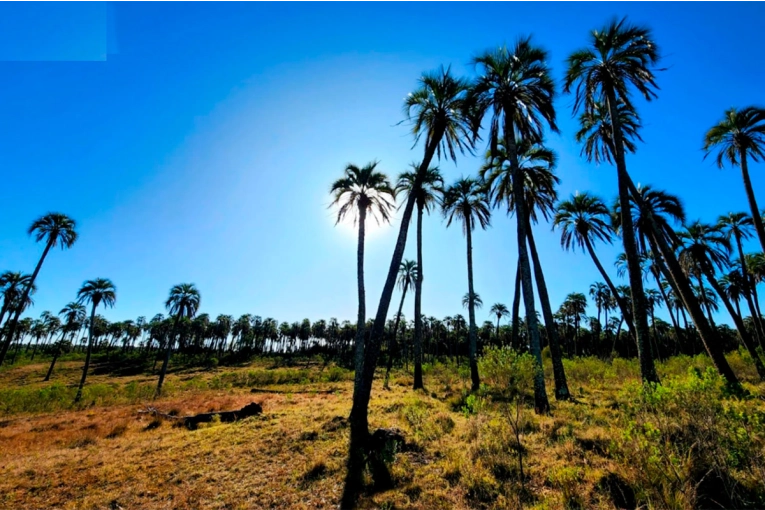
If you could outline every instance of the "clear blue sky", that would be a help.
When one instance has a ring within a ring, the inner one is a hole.
[[[113,321],[160,313],[171,285],[194,281],[202,293],[202,312],[269,316],[288,321],[325,318],[354,319],[356,310],[355,231],[345,226],[335,227],[327,190],[349,161],[360,164],[379,158],[381,169],[393,177],[422,155],[401,121],[402,100],[423,72],[449,63],[458,74],[471,75],[470,57],[529,33],[549,51],[556,80],[562,77],[566,55],[586,43],[588,31],[619,15],[652,27],[664,56],[658,101],[639,104],[645,143],[627,162],[634,179],[682,195],[690,219],[714,220],[721,213],[747,209],[739,172],[717,169],[700,151],[703,134],[727,108],[765,102],[765,45],[765,8],[759,3],[565,3],[331,4],[204,3],[32,4],[4,3],[0,5],[0,205],[0,270],[32,270],[42,249],[25,234],[31,221],[47,211],[61,211],[78,220],[81,238],[69,252],[52,251],[39,277],[34,317],[44,310],[58,311],[88,278],[109,277],[118,287],[117,305],[104,315]],[[460,301],[467,288],[464,237],[435,214],[424,222],[424,313],[440,317],[462,312]],[[477,314],[479,321],[489,318],[488,307],[498,301],[510,305],[516,256],[513,223],[497,212],[490,230],[474,234],[475,285],[487,306]],[[562,134],[548,137],[559,155],[560,197],[587,190],[612,200],[616,190],[614,168],[584,163],[574,140],[570,97],[561,95],[556,102]],[[554,308],[571,291],[585,292],[598,275],[587,255],[561,252],[558,234],[543,224],[535,229]],[[374,316],[398,225],[371,232],[367,244],[367,311]],[[475,173],[481,161],[461,156],[457,165],[441,163],[447,181]],[[765,164],[751,167],[755,191],[765,206]],[[615,276],[612,261],[620,249],[602,248],[602,260]],[[414,242],[409,243],[407,257],[414,258]]]

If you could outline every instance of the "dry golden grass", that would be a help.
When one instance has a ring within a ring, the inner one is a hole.
[[[251,393],[249,386],[178,390],[156,401],[91,406],[77,410],[0,416],[0,509],[192,509],[335,508],[342,489],[348,434],[344,419],[350,412],[352,381],[337,382],[270,386],[271,392]],[[518,473],[515,436],[510,423],[517,407],[485,391],[473,413],[460,409],[468,382],[465,372],[439,366],[426,374],[427,392],[412,392],[410,375],[397,371],[388,392],[376,380],[370,410],[370,426],[402,429],[409,445],[390,466],[395,489],[377,494],[371,488],[360,500],[360,508],[511,508],[615,508],[602,485],[611,472],[631,481],[632,469],[614,450],[614,442],[621,435],[619,393],[624,384],[638,380],[633,368],[620,365],[604,376],[592,373],[601,367],[593,360],[591,368],[570,365],[569,383],[577,401],[554,403],[550,416],[536,416],[526,401],[519,416],[525,477],[522,487]],[[150,405],[182,415],[238,408],[252,401],[261,403],[264,414],[232,424],[214,423],[192,431],[140,412]],[[40,381],[47,367],[44,362],[0,371],[0,389],[15,386],[43,387]],[[89,384],[155,382],[153,375],[113,378],[101,375],[89,378]],[[211,379],[231,368],[175,374],[168,380],[179,388],[182,378]],[[80,363],[68,362],[57,368],[55,380],[75,384]],[[263,363],[236,370],[269,370]],[[765,387],[748,384],[749,389],[762,395]]]

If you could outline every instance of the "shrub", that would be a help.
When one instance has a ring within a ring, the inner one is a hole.
[[[489,347],[485,350],[483,355],[479,360],[479,368],[483,381],[494,391],[506,397],[529,394],[533,386],[533,380],[535,361],[532,355],[527,353],[520,354],[513,350],[506,348]]]

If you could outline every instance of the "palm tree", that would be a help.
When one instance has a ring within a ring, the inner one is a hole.
[[[580,320],[586,313],[587,302],[585,294],[579,293],[569,293],[564,300],[563,306],[574,320],[575,338],[575,346],[579,344]]]
[[[749,175],[748,166],[748,158],[756,162],[765,156],[765,109],[754,106],[750,106],[741,109],[731,108],[724,113],[723,119],[706,133],[704,141],[705,158],[711,154],[713,150],[717,149],[716,163],[722,169],[726,160],[733,166],[740,166],[746,194],[754,224],[762,249],[765,253],[765,230],[756,200]]]
[[[26,303],[44,261],[51,248],[59,246],[63,249],[70,248],[77,239],[78,234],[75,230],[76,224],[74,220],[60,213],[50,213],[32,222],[28,230],[28,234],[35,237],[36,243],[45,240],[46,246],[31,277],[22,294],[19,302]],[[7,340],[0,353],[0,366],[4,361],[10,342],[15,336],[18,321],[24,307],[18,307],[15,312],[7,330]]]
[[[496,316],[497,320],[496,331],[496,339],[499,344],[499,332],[500,322],[501,318],[509,315],[509,311],[506,305],[500,303],[496,303],[491,307],[490,312],[491,314]]]
[[[546,63],[547,52],[533,45],[530,38],[518,39],[512,50],[505,47],[479,55],[472,61],[479,69],[479,76],[473,85],[470,96],[471,110],[474,114],[473,133],[477,137],[482,119],[491,111],[489,134],[489,144],[491,152],[495,157],[500,139],[504,139],[511,170],[513,195],[515,207],[519,261],[526,318],[532,352],[537,362],[534,379],[535,397],[535,409],[537,413],[547,413],[549,409],[542,366],[541,345],[535,307],[530,264],[526,243],[528,238],[528,223],[524,190],[524,179],[520,165],[517,140],[540,143],[543,138],[543,125],[547,124],[552,131],[558,132],[553,104],[555,86]]]
[[[757,313],[753,298],[757,300],[757,295],[756,286],[747,268],[746,257],[743,248],[743,240],[751,238],[751,229],[754,224],[752,217],[743,212],[739,212],[720,216],[717,223],[729,241],[735,241],[735,243],[739,259],[742,289],[741,295],[746,299],[755,327],[755,333],[761,344],[765,341],[765,328],[762,323],[761,319]]]
[[[171,316],[174,316],[172,331],[167,343],[165,356],[159,377],[156,393],[157,398],[161,395],[161,391],[170,357],[171,351],[177,335],[179,324],[182,318],[192,319],[196,314],[199,308],[200,300],[200,293],[194,284],[186,283],[176,285],[171,288],[169,296],[165,303],[165,306]]]
[[[412,189],[419,189],[434,156],[449,158],[456,161],[456,151],[464,152],[472,150],[471,125],[467,112],[465,97],[469,83],[452,76],[450,70],[441,68],[438,72],[424,74],[420,80],[420,87],[405,98],[404,112],[411,125],[416,144],[424,134],[425,141],[424,154]],[[341,504],[344,508],[354,506],[361,483],[364,464],[365,445],[369,436],[368,423],[368,408],[375,368],[379,356],[387,315],[397,278],[398,270],[404,254],[408,230],[416,198],[415,194],[410,194],[406,202],[394,251],[384,285],[365,355],[361,383],[354,388],[353,406],[351,411],[348,471]]]
[[[681,300],[683,306],[678,309],[684,314],[687,310],[703,344],[713,363],[732,389],[737,391],[741,389],[739,381],[725,358],[719,333],[704,314],[701,303],[678,259],[676,250],[680,242],[670,223],[684,222],[685,215],[679,198],[660,190],[647,186],[637,187],[628,179],[632,200],[632,220],[636,230],[639,234],[641,250],[644,254],[649,249],[658,268],[664,275],[673,291]],[[614,222],[617,230],[621,230],[621,205],[614,213]]]
[[[396,347],[396,336],[399,328],[399,324],[407,291],[411,287],[415,285],[418,275],[418,267],[415,261],[410,260],[406,260],[401,263],[399,271],[398,284],[402,291],[400,305],[396,316],[394,328],[388,344],[388,357],[384,385],[385,390],[389,388],[389,376],[392,365],[393,354]]]
[[[0,309],[0,326],[7,312],[15,312],[14,305],[20,302],[20,298],[31,281],[31,276],[16,272],[6,271],[0,275],[0,293],[3,297],[2,309]],[[37,288],[33,286],[29,294],[33,294]],[[29,296],[27,296],[27,303],[29,303]]]
[[[590,285],[589,292],[590,296],[595,304],[597,309],[597,322],[600,327],[601,323],[601,316],[602,310],[607,309],[609,303],[612,295],[609,286],[601,282],[596,282]]]
[[[540,143],[519,139],[516,143],[519,169],[523,177],[524,200],[526,213],[526,233],[538,291],[549,342],[555,382],[555,392],[557,400],[567,400],[570,396],[564,370],[558,336],[543,270],[542,269],[533,234],[532,223],[537,223],[539,215],[549,220],[557,195],[555,188],[559,181],[558,177],[554,174],[557,158],[554,152]],[[512,172],[504,140],[499,140],[494,158],[490,149],[486,156],[486,162],[481,170],[483,178],[488,181],[495,206],[507,205],[508,214],[515,212],[515,202],[513,197]],[[516,296],[520,293],[518,275],[516,275]],[[520,304],[514,299],[514,318],[518,318],[515,309]]]
[[[414,193],[417,207],[417,279],[415,283],[415,292],[414,365],[414,390],[424,388],[422,376],[422,316],[421,307],[423,274],[422,263],[422,220],[424,211],[430,212],[431,208],[437,201],[437,192],[441,190],[443,184],[443,180],[438,168],[429,167],[425,171],[419,186],[415,188],[419,166],[412,164],[412,171],[403,173],[399,176],[396,188],[397,193],[404,192],[407,198]]]
[[[575,92],[574,111],[584,108],[585,112],[594,112],[604,99],[608,112],[607,119],[610,125],[610,134],[614,150],[614,160],[617,168],[619,200],[622,212],[622,235],[624,250],[628,257],[629,275],[633,306],[633,316],[642,377],[645,382],[659,382],[648,345],[649,335],[646,304],[639,264],[635,233],[629,208],[629,179],[625,159],[625,138],[630,139],[629,132],[622,129],[620,105],[629,110],[634,111],[630,96],[633,88],[648,101],[656,97],[656,84],[652,68],[659,60],[658,49],[647,28],[630,26],[624,19],[613,21],[601,31],[592,31],[591,46],[572,53],[568,59],[568,67],[563,89],[568,93]]]
[[[476,295],[474,291],[473,276],[472,241],[472,233],[477,224],[484,230],[490,225],[490,207],[486,186],[480,182],[470,178],[463,178],[443,191],[442,210],[448,228],[455,219],[461,221],[467,242],[468,298],[469,326],[469,351],[472,387],[472,391],[478,391],[480,384],[477,362],[477,334],[475,318]]]
[[[89,367],[92,349],[95,317],[95,313],[98,306],[103,303],[105,307],[113,307],[116,300],[116,288],[110,279],[99,278],[86,281],[78,292],[78,301],[80,304],[85,303],[92,303],[89,327],[88,342],[85,363],[82,375],[74,402],[79,402],[82,396],[82,392],[86,379]]]
[[[593,241],[600,241],[611,244],[613,237],[613,231],[610,225],[610,219],[609,209],[599,197],[586,193],[576,193],[568,200],[559,203],[552,225],[561,229],[561,246],[567,250],[573,250],[576,246],[587,251],[604,280],[617,304],[630,333],[634,335],[634,328],[631,311],[602,265],[594,250]]]
[[[364,344],[366,317],[364,275],[364,251],[366,215],[371,214],[379,224],[381,220],[389,223],[395,200],[395,192],[390,183],[387,176],[376,169],[378,162],[372,162],[361,168],[351,164],[346,167],[344,177],[335,181],[331,187],[330,193],[334,196],[330,206],[339,206],[337,218],[337,224],[349,213],[353,214],[354,222],[358,224],[357,268],[358,310],[355,356],[355,387],[360,384],[364,355]]]
[[[727,266],[731,247],[728,238],[721,231],[721,227],[708,225],[695,221],[678,234],[681,244],[679,259],[686,271],[697,277],[702,300],[707,301],[702,274],[706,278],[725,306],[735,325],[740,339],[752,358],[761,380],[765,380],[765,369],[746,328],[741,317],[737,314],[720,285],[715,275],[715,270]]]

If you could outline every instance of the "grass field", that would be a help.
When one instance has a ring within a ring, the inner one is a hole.
[[[555,403],[549,416],[536,416],[531,406],[528,359],[495,352],[481,360],[484,387],[476,395],[468,395],[469,378],[465,368],[443,363],[426,366],[424,393],[411,391],[411,375],[402,369],[394,374],[389,392],[376,379],[370,409],[371,427],[399,428],[408,442],[390,460],[394,489],[377,492],[371,480],[359,506],[363,508],[612,508],[616,507],[685,508],[738,506],[765,507],[765,385],[756,383],[756,373],[739,352],[728,357],[751,395],[743,398],[729,395],[703,356],[674,358],[659,365],[664,385],[655,391],[641,391],[636,362],[618,359],[612,363],[590,358],[565,361],[574,402]],[[71,402],[82,362],[61,361],[52,382],[42,383],[47,362],[4,368],[0,373],[0,507],[10,509],[169,509],[336,508],[342,489],[348,434],[345,420],[351,408],[352,372],[305,359],[287,367],[272,360],[257,360],[246,366],[180,370],[169,375],[166,395],[156,401],[150,397],[157,377],[150,373],[117,377],[94,371],[81,407],[73,408]],[[142,411],[149,406],[180,415],[236,409],[250,402],[261,403],[263,414],[233,423],[213,423],[192,431]]]

